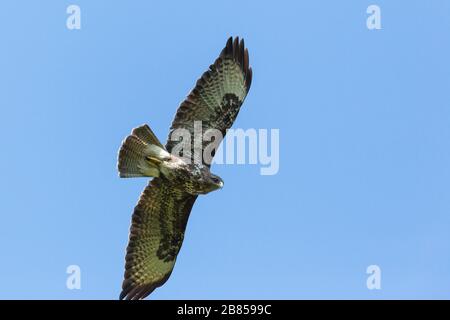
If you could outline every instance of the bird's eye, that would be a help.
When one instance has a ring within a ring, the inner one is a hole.
[[[220,180],[217,178],[216,177],[212,177],[212,181],[215,183],[220,183]]]

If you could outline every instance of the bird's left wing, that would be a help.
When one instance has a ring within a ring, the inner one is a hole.
[[[226,135],[226,130],[230,128],[238,115],[241,106],[251,86],[252,74],[252,70],[249,64],[249,58],[248,51],[245,47],[243,38],[240,42],[238,36],[234,40],[230,37],[221,53],[214,63],[201,77],[197,82],[195,87],[181,104],[178,109],[173,121],[166,146],[166,150],[173,153],[174,146],[179,142],[173,135],[174,131],[181,129],[188,130],[192,140],[196,136],[195,127],[195,122],[201,123],[202,133],[209,129],[216,129],[221,132],[222,138]],[[209,144],[207,140],[198,145],[191,143],[191,147],[181,156],[188,159],[209,165],[211,164],[204,161],[203,157],[199,159],[203,154],[205,146]],[[222,139],[213,141],[217,148]]]
[[[188,194],[179,189],[168,181],[160,178],[154,178],[144,190],[134,210],[126,256],[125,274],[120,299],[141,299],[146,297],[156,288],[164,284],[169,277],[173,269],[177,255],[181,247],[188,218],[196,197]]]

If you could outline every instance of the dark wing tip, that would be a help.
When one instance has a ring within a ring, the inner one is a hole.
[[[143,299],[150,295],[155,289],[163,285],[167,281],[171,274],[172,270],[169,272],[158,281],[147,283],[139,284],[130,278],[129,269],[127,266],[128,260],[126,264],[125,278],[122,284],[122,290],[119,297],[119,300],[136,300]]]
[[[244,73],[246,87],[248,92],[250,88],[251,84],[252,76],[252,70],[250,66],[248,50],[245,46],[244,39],[239,40],[239,37],[229,37],[226,44],[220,55],[221,58],[231,58],[239,64],[243,73]]]
[[[122,292],[120,293],[119,300],[137,300],[146,298],[149,295],[154,291],[157,286],[153,284],[141,285],[134,285],[130,284],[126,286],[124,285]]]
[[[246,76],[246,80],[247,92],[249,91],[251,85],[252,79],[252,68],[250,67],[247,72]]]

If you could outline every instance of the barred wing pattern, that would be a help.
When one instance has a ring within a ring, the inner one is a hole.
[[[178,109],[172,124],[166,148],[170,152],[179,141],[172,140],[172,133],[178,129],[187,129],[190,133],[192,139],[194,139],[194,125],[195,121],[201,121],[203,134],[209,129],[218,129],[222,134],[222,138],[226,135],[226,130],[230,128],[234,122],[239,112],[241,106],[250,88],[252,77],[252,70],[249,65],[249,58],[248,51],[245,47],[243,38],[240,42],[237,36],[235,39],[229,38],[225,47],[222,51],[220,55],[216,60],[197,82],[195,87]],[[201,145],[201,150],[193,150],[198,147],[192,141],[191,148],[185,153],[180,156],[209,165],[211,164],[198,157],[203,155],[204,146],[210,142],[206,141]],[[217,147],[221,141],[214,141]]]
[[[189,215],[197,197],[189,194],[178,188],[177,184],[164,178],[154,178],[144,190],[134,210],[126,256],[125,274],[120,299],[141,299],[146,297],[156,288],[164,284],[169,277],[174,267],[177,255],[181,247]],[[244,48],[244,41],[230,38],[216,61],[202,76],[197,82],[195,87],[178,109],[171,127],[171,133],[178,128],[188,129],[193,137],[194,131],[194,121],[202,121],[204,131],[210,128],[219,129],[224,136],[227,129],[231,127],[247,94],[251,83],[252,71],[249,65],[248,51]],[[175,142],[168,140],[165,148],[171,152]],[[195,153],[191,148],[189,157],[193,157]]]
[[[122,285],[122,292],[119,299],[141,299],[146,297],[157,287],[161,286],[170,276],[183,240],[188,217],[192,208],[195,198],[179,189],[168,181],[160,178],[154,178],[144,190],[134,211],[130,230],[129,243],[127,249],[125,269],[125,279]]]

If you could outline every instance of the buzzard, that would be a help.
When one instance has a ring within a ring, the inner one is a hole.
[[[249,65],[248,51],[244,45],[244,40],[230,37],[219,56],[197,82],[195,87],[178,108],[170,130],[168,142],[163,146],[147,124],[133,129],[131,133],[122,143],[118,157],[118,169],[120,177],[153,177],[141,195],[133,213],[126,256],[124,279],[120,299],[143,299],[167,281],[173,269],[177,256],[182,244],[189,215],[198,195],[205,194],[223,187],[223,180],[210,172],[210,161],[205,161],[202,156],[200,161],[195,161],[195,148],[201,149],[205,147],[202,143],[198,146],[191,144],[191,148],[182,157],[171,153],[177,142],[170,139],[176,130],[183,129],[194,135],[194,122],[201,121],[202,129],[217,129],[223,137],[232,125],[249,90],[252,78],[252,70]]]

